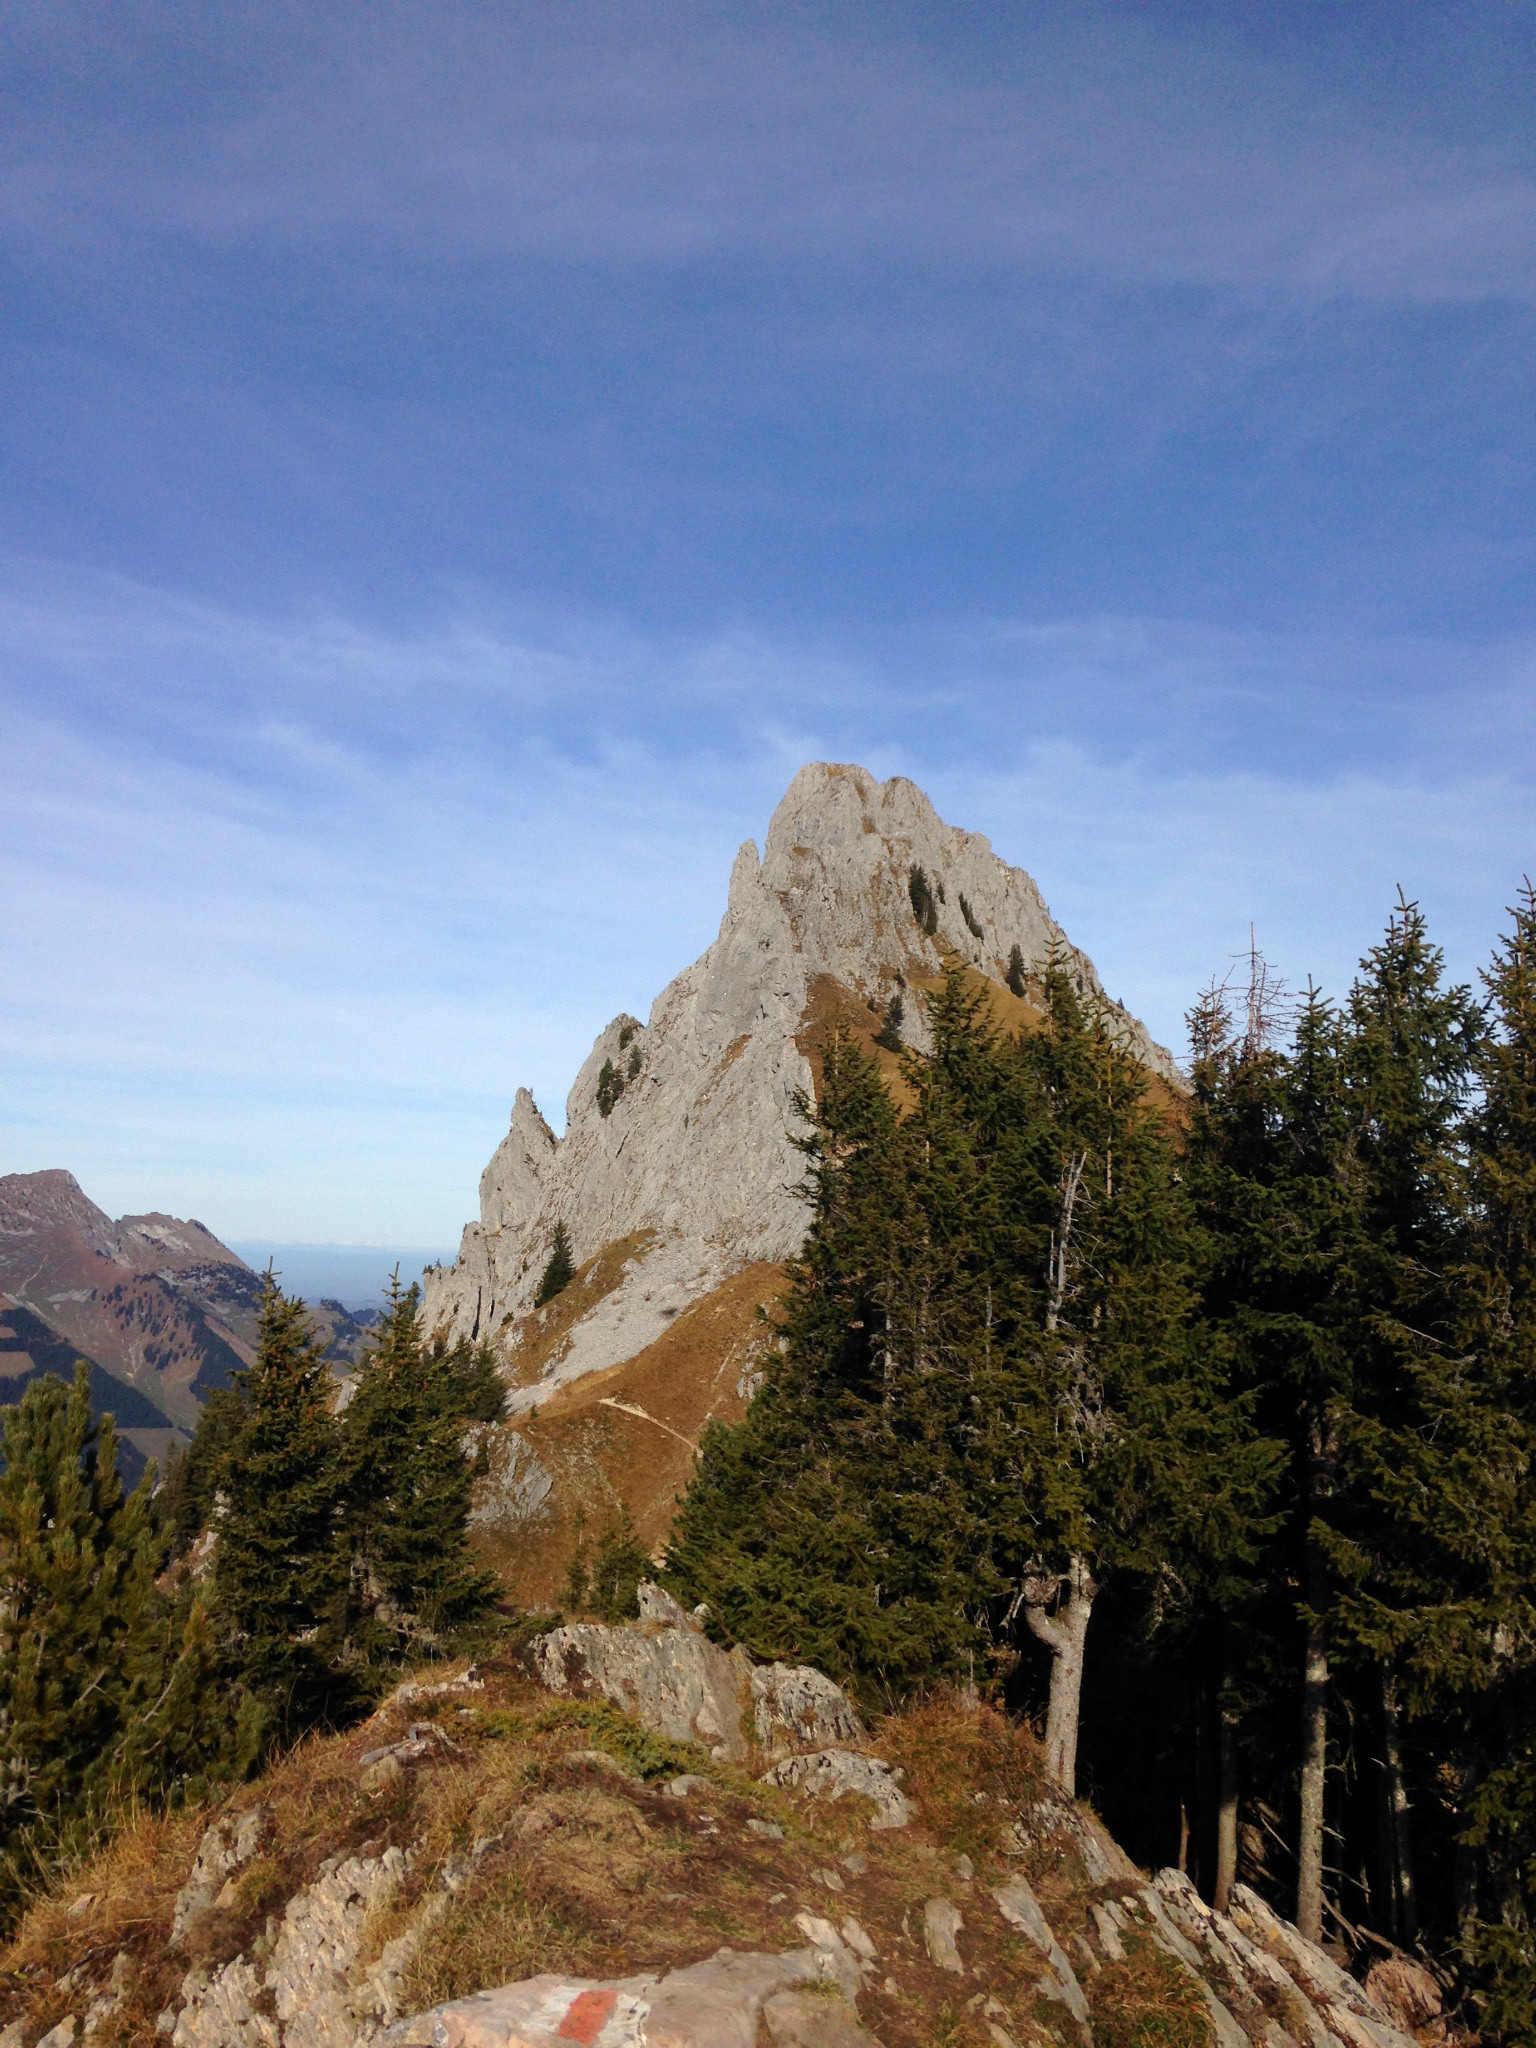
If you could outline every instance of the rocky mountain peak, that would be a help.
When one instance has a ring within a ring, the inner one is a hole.
[[[62,1229],[76,1233],[84,1244],[104,1257],[122,1263],[116,1226],[108,1215],[86,1196],[73,1174],[63,1169],[47,1169],[32,1173],[0,1176],[0,1238],[16,1240],[45,1238]]]
[[[508,1131],[480,1179],[480,1217],[466,1227],[456,1263],[428,1274],[425,1310],[437,1326],[516,1347],[518,1326],[531,1310],[557,1221],[565,1222],[578,1263],[634,1240],[616,1280],[512,1404],[531,1405],[569,1380],[635,1356],[681,1311],[749,1264],[792,1257],[804,1233],[794,1100],[812,1089],[818,1033],[849,1020],[872,1035],[894,993],[903,994],[903,1033],[913,1045],[926,1041],[925,993],[956,958],[1001,985],[1015,946],[1030,969],[1057,953],[1087,987],[1103,994],[1092,963],[1068,942],[1028,875],[997,858],[986,838],[945,824],[919,786],[900,776],[883,782],[856,765],[811,763],[796,775],[770,822],[762,858],[750,840],[737,852],[717,940],[658,996],[647,1021],[620,1014],[598,1036],[568,1096],[566,1134],[556,1139],[525,1089],[518,1092]],[[1173,1059],[1128,1015],[1125,1031],[1146,1065],[1176,1084]]]

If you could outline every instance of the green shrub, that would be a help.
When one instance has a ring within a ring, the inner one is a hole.
[[[553,1232],[551,1254],[543,1272],[535,1299],[535,1307],[541,1307],[561,1293],[569,1284],[574,1275],[575,1265],[568,1230],[562,1220],[557,1220]]]
[[[926,933],[932,937],[937,927],[937,909],[925,870],[920,866],[914,865],[909,874],[909,895],[915,917]]]
[[[610,1115],[615,1104],[624,1091],[625,1081],[622,1072],[616,1069],[612,1060],[608,1059],[604,1063],[599,1075],[596,1090],[596,1101],[600,1114],[605,1118]]]

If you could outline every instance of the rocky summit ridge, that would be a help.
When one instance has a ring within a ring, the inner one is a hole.
[[[1003,992],[1014,946],[1030,971],[1056,951],[1087,989],[1104,995],[1095,967],[1053,920],[1033,879],[994,854],[987,838],[946,824],[917,785],[901,776],[882,782],[858,766],[817,763],[801,768],[772,817],[762,858],[750,839],[737,852],[718,938],[661,992],[645,1022],[621,1013],[599,1034],[567,1097],[565,1135],[557,1139],[526,1089],[518,1090],[508,1131],[480,1178],[480,1217],[466,1226],[456,1262],[427,1272],[424,1308],[431,1325],[514,1348],[561,1221],[580,1264],[623,1242],[634,1246],[609,1287],[542,1362],[538,1383],[513,1391],[511,1412],[525,1411],[571,1380],[629,1359],[660,1337],[671,1319],[752,1262],[782,1262],[798,1249],[805,1227],[793,1101],[813,1088],[818,1037],[840,1020],[876,1030],[893,996],[903,997],[905,1041],[925,1044],[924,997],[953,960],[963,961]],[[1175,1061],[1127,1014],[1126,1036],[1150,1071],[1178,1087]],[[912,869],[927,875],[933,916],[914,915]]]
[[[429,1671],[398,1686],[366,1723],[301,1745],[218,1806],[147,1813],[34,1901],[0,1960],[0,2048],[71,2048],[80,2039],[199,2048],[830,2048],[1117,2048],[1452,2048],[1435,1978],[1408,1955],[1384,1956],[1362,1984],[1242,1884],[1217,1912],[1179,1870],[1139,1871],[1094,1816],[1047,1781],[1033,1737],[974,1700],[944,1696],[869,1721],[820,1671],[724,1653],[662,1588],[642,1585],[636,1622],[555,1627],[479,1669]]]

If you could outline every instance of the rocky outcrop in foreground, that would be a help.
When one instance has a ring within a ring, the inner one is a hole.
[[[1090,1815],[1045,1784],[1031,1738],[986,1709],[951,1700],[890,1717],[872,1735],[840,1689],[808,1667],[753,1665],[710,1646],[693,1618],[652,1588],[638,1624],[554,1630],[505,1667],[410,1683],[351,1735],[307,1745],[218,1813],[144,1819],[55,1898],[35,1906],[0,1965],[0,2048],[79,2048],[85,2039],[202,2048],[547,2048],[572,2042],[603,2048],[918,2048],[1076,2048],[1152,2035],[1175,2048],[1402,2048],[1444,2037],[1434,2026],[1406,2030],[1426,1973],[1398,1958],[1394,2012],[1243,1886],[1226,1916],[1211,1910],[1177,1871],[1137,1872]]]

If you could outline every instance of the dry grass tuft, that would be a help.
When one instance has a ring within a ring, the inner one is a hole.
[[[553,1889],[537,1867],[531,1870],[504,1869],[483,1871],[450,1901],[447,1911],[431,1926],[418,1947],[402,1982],[406,2010],[415,2011],[486,1988],[553,1970],[580,1976],[595,1974],[601,1963],[603,1944],[578,1907]]]
[[[1198,1985],[1172,1960],[1144,1940],[1136,1940],[1123,1964],[1106,1959],[1091,1986],[1095,2048],[1212,2048],[1214,2034],[1207,2006]]]
[[[1038,1745],[1031,1731],[988,1706],[971,1703],[958,1693],[948,1691],[885,1719],[878,1735],[881,1752],[907,1772],[904,1789],[914,1798],[928,1828],[951,1852],[968,1854],[976,1863],[1000,1855],[1010,1820],[1046,1790],[1046,1779]]]
[[[129,1948],[168,1917],[210,1815],[204,1809],[194,1808],[170,1813],[130,1809],[107,1845],[60,1875],[50,1892],[30,1906],[0,1964],[7,1973],[46,1969],[58,1975],[103,1959],[108,1966],[118,1949]],[[89,1909],[71,1912],[78,1899],[92,1897]]]

